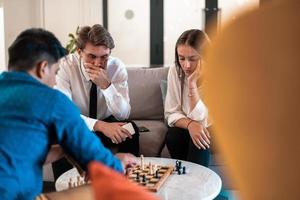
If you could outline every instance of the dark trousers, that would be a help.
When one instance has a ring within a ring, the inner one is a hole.
[[[209,149],[203,150],[205,149],[199,149],[194,145],[192,140],[189,134],[188,130],[176,127],[169,127],[166,136],[165,142],[169,151],[171,158],[176,159],[184,160],[199,164],[207,167],[209,163],[210,155],[210,151]]]
[[[130,153],[136,156],[139,156],[139,131],[137,125],[132,121],[121,121],[124,122],[128,122],[132,123],[135,133],[136,134],[132,135],[132,139],[127,139],[123,142],[118,144],[112,143],[111,139],[107,137],[101,132],[95,132],[96,134],[101,140],[104,146],[110,149],[115,148],[119,149],[117,151],[117,152],[128,153]],[[102,121],[111,122],[120,122],[112,116],[111,116]]]
[[[103,144],[103,145],[109,149],[117,148],[117,152],[127,153],[131,153],[136,156],[139,156],[139,133],[137,125],[132,121],[121,121],[124,122],[128,122],[132,123],[135,133],[136,134],[132,135],[132,139],[127,139],[123,142],[119,144],[116,144],[112,143],[111,139],[106,137],[103,133],[99,132],[95,132]],[[68,162],[66,158],[63,158],[53,163],[52,164],[53,172],[55,181],[62,173],[63,173],[74,167]],[[111,116],[107,118],[102,121],[111,122],[120,122],[112,116]]]

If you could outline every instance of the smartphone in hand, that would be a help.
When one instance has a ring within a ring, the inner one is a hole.
[[[131,124],[130,122],[126,124],[121,127],[123,128],[130,132],[131,135],[134,135],[135,133],[135,131],[133,127],[132,122]]]

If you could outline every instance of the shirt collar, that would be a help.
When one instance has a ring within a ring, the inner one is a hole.
[[[78,58],[80,70],[86,81],[90,81],[91,80],[88,74],[85,70],[84,63],[83,64],[83,59],[81,59],[80,54],[79,56],[78,52],[76,52],[76,55]]]

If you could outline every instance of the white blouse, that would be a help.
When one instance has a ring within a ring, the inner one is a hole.
[[[186,78],[184,82],[183,93],[183,104],[181,107],[181,83],[179,78],[175,67],[170,67],[170,69],[168,75],[168,80],[167,93],[165,103],[165,117],[170,127],[173,127],[176,122],[180,119],[184,118],[188,118],[197,121],[202,122],[206,127],[208,126],[207,121],[208,115],[208,111],[202,100],[200,98],[199,100],[194,108],[191,111],[188,101],[188,87]]]

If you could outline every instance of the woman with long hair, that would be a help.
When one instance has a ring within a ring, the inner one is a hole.
[[[196,163],[206,166],[208,166],[210,153],[209,151],[210,145],[210,135],[207,129],[208,125],[207,119],[208,115],[208,111],[200,97],[203,65],[203,50],[210,43],[207,35],[203,31],[196,29],[192,29],[183,32],[177,41],[175,49],[175,67],[170,68],[168,76],[168,86],[165,107],[165,117],[169,126],[166,138],[166,144],[172,158],[190,161]]]

